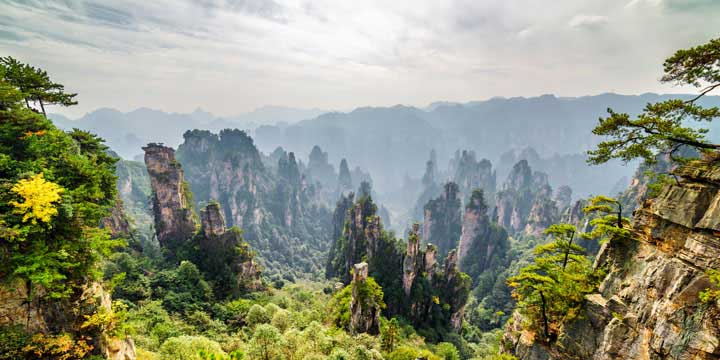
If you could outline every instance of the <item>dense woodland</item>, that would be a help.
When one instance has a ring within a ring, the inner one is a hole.
[[[592,265],[600,249],[635,242],[632,212],[679,180],[670,171],[720,149],[705,138],[705,131],[686,126],[686,120],[710,121],[720,115],[718,107],[704,108],[694,102],[717,87],[720,80],[720,39],[678,53],[665,62],[665,80],[700,86],[698,99],[666,101],[648,105],[638,118],[610,110],[593,131],[605,139],[589,152],[589,162],[600,165],[614,159],[643,161],[630,188],[611,196],[573,197],[571,187],[549,181],[555,177],[532,167],[540,161],[527,154],[507,153],[513,164],[496,166],[474,151],[460,148],[444,167],[430,150],[421,183],[396,232],[390,229],[390,213],[377,199],[371,173],[342,159],[336,170],[320,146],[312,146],[307,161],[280,147],[268,155],[261,152],[247,132],[237,129],[209,130],[187,129],[177,150],[159,143],[146,144],[143,162],[122,159],[97,136],[82,130],[61,131],[46,115],[46,106],[74,106],[76,97],[42,70],[9,57],[0,58],[0,274],[3,315],[15,318],[0,322],[0,359],[101,359],[123,354],[128,359],[514,359],[513,348],[503,341],[505,329],[519,317],[522,330],[534,334],[535,341],[549,348],[563,337],[565,326],[584,317],[588,296],[597,293],[613,267]],[[704,306],[718,306],[718,269],[709,269],[707,285],[700,294]]]

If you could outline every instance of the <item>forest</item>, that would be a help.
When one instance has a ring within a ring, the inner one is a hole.
[[[601,139],[586,153],[587,167],[615,161],[639,165],[632,180],[608,194],[578,195],[552,171],[561,165],[543,163],[531,149],[506,153],[502,164],[487,159],[499,156],[459,147],[441,161],[434,149],[425,153],[427,161],[409,166],[425,170],[411,175],[416,186],[398,212],[397,202],[405,196],[389,196],[379,166],[353,164],[362,154],[332,153],[313,143],[305,158],[283,144],[264,154],[249,131],[233,128],[215,130],[187,128],[175,149],[159,141],[142,144],[142,158],[123,158],[94,133],[79,128],[63,129],[52,121],[48,108],[77,106],[77,96],[42,68],[7,55],[0,62],[0,359],[238,360],[243,359],[449,360],[464,359],[610,359],[615,358],[712,359],[720,353],[720,149],[703,126],[720,117],[720,108],[702,104],[720,85],[720,38],[676,52],[664,61],[661,81],[695,87],[695,96],[649,102],[638,115],[609,109],[591,131]],[[337,168],[328,159],[341,158]]]

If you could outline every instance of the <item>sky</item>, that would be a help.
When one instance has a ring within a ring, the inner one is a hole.
[[[78,94],[79,106],[51,111],[75,117],[103,106],[128,111],[142,106],[174,112],[189,112],[199,107],[219,115],[235,115],[266,105],[346,110],[361,106],[426,105],[435,101],[470,101],[499,97],[548,95],[577,96],[604,93],[686,92],[690,90],[659,83],[663,60],[678,49],[695,46],[720,35],[720,0],[362,0],[287,0],[112,0],[18,1],[0,0],[0,55],[14,57],[47,70],[53,79]]]

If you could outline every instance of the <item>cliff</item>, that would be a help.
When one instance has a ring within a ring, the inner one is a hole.
[[[461,234],[461,202],[458,185],[452,182],[447,182],[443,188],[443,192],[438,198],[430,200],[425,206],[424,211],[423,240],[427,243],[433,244],[437,246],[440,256],[446,256],[450,250],[456,247]]]
[[[505,228],[512,234],[518,234],[523,233],[527,234],[540,235],[545,227],[559,220],[559,212],[563,210],[557,208],[556,201],[552,199],[552,189],[549,184],[547,175],[540,172],[533,172],[526,160],[522,160],[514,165],[503,185],[502,190],[497,193],[496,198],[495,219],[497,223]]]
[[[507,259],[507,253],[510,247],[507,232],[496,224],[490,222],[487,212],[488,208],[485,202],[483,190],[476,190],[472,194],[465,208],[462,226],[462,233],[458,247],[458,264],[460,269],[468,274],[472,279],[477,279],[479,275],[488,270],[494,270],[505,264]]]
[[[436,247],[428,244],[423,251],[420,246],[419,225],[415,224],[409,234],[407,241],[393,238],[393,234],[385,231],[369,192],[365,192],[358,198],[342,220],[344,224],[342,234],[332,246],[333,251],[329,255],[329,270],[326,274],[327,278],[339,277],[344,284],[352,283],[351,268],[360,262],[367,262],[369,275],[375,279],[384,291],[385,315],[389,317],[401,315],[418,327],[438,332],[437,324],[444,324],[447,330],[459,330],[465,306],[468,299],[471,283],[470,277],[458,270],[456,251],[451,251],[441,265],[436,259],[438,251]],[[338,201],[338,215],[346,205],[346,199]]]
[[[201,230],[196,237],[196,241],[199,251],[199,255],[197,261],[199,266],[207,275],[208,279],[216,280],[216,292],[222,296],[238,294],[249,291],[257,291],[264,288],[261,279],[261,270],[254,260],[248,244],[243,241],[240,230],[236,228],[226,229],[225,221],[221,211],[221,206],[216,202],[212,202],[200,211]]]
[[[353,279],[351,285],[352,289],[350,325],[350,329],[352,334],[367,333],[375,335],[379,334],[381,305],[374,297],[369,287],[368,278],[368,264],[364,262],[363,263],[355,264],[353,268]]]
[[[153,192],[153,210],[156,227],[156,234],[166,258],[175,261],[184,259],[189,259],[203,271],[207,278],[214,281],[215,294],[221,298],[231,295],[238,296],[241,292],[260,290],[262,286],[259,267],[254,261],[254,257],[249,245],[243,239],[241,230],[236,227],[226,228],[226,222],[221,203],[211,201],[201,209],[197,220],[193,211],[193,192],[184,184],[183,167],[175,160],[174,149],[155,144],[150,144],[143,148],[146,152],[145,159]],[[195,144],[202,151],[203,144]]]
[[[522,320],[517,313],[508,324],[504,343],[505,349],[523,359],[720,359],[720,308],[716,302],[705,303],[700,300],[699,293],[712,286],[706,271],[720,268],[720,169],[715,161],[696,161],[674,171],[680,182],[665,185],[658,197],[646,201],[633,214],[633,238],[629,240],[612,240],[603,246],[593,267],[609,271],[596,293],[587,296],[583,315],[568,323],[560,324],[558,340],[551,343],[541,342],[531,333],[522,329]]]
[[[157,238],[161,246],[167,249],[170,257],[174,257],[175,252],[195,233],[196,225],[193,212],[193,204],[188,199],[188,191],[186,187],[182,168],[175,158],[175,151],[171,148],[158,144],[149,144],[142,149],[146,152],[144,159],[150,179],[152,194],[153,211]]]
[[[315,184],[307,176],[292,152],[288,153],[279,148],[266,158],[257,149],[252,138],[242,131],[226,129],[217,134],[200,130],[187,131],[184,135],[185,142],[177,149],[178,160],[184,169],[197,206],[216,200],[220,205],[222,214],[229,227],[236,226],[242,229],[245,240],[258,252],[258,260],[268,272],[296,277],[310,277],[322,273],[324,260],[322,256],[328,249],[332,214],[322,201]],[[316,162],[322,162],[324,155],[315,153]]]

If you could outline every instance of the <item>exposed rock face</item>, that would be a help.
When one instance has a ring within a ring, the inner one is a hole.
[[[476,155],[474,151],[463,150],[462,152],[456,152],[455,158],[450,161],[450,171],[453,181],[459,186],[459,190],[463,195],[463,199],[467,201],[475,189],[482,189],[490,202],[493,202],[496,189],[496,174],[490,161],[486,159],[477,160]]]
[[[0,326],[22,326],[28,333],[53,333],[62,332],[75,333],[80,331],[82,323],[86,321],[86,317],[101,310],[111,312],[111,298],[109,293],[105,291],[99,283],[88,283],[78,294],[74,294],[71,298],[60,302],[47,303],[40,301],[34,301],[28,304],[28,287],[21,280],[0,287]],[[90,337],[98,352],[108,359],[115,360],[136,360],[134,343],[130,338],[120,339],[109,336],[105,333],[91,329],[83,329],[85,335]]]
[[[462,320],[469,293],[466,289],[470,280],[467,276],[458,270],[458,260],[456,250],[452,250],[448,255],[444,263],[443,277],[439,279],[440,285],[445,290],[440,294],[451,295],[445,298],[449,302],[451,316],[450,318],[451,328],[456,331],[460,330],[462,326]]]
[[[175,151],[171,148],[156,144],[150,144],[142,149],[145,151],[145,163],[150,177],[153,196],[153,211],[155,219],[155,229],[159,243],[168,249],[170,254],[174,254],[175,250],[194,234],[196,226],[193,216],[192,204],[188,202],[182,167],[175,159]]]
[[[475,278],[485,271],[496,267],[504,263],[509,247],[508,237],[506,231],[495,224],[491,224],[487,213],[488,209],[484,199],[484,192],[480,190],[475,190],[465,208],[465,212],[463,217],[462,234],[458,248],[458,258],[457,262],[460,269],[468,273],[471,277]]]
[[[386,315],[390,317],[402,315],[418,327],[436,327],[438,323],[448,325],[452,314],[454,324],[458,324],[467,301],[471,283],[470,278],[457,270],[457,257],[453,250],[440,269],[437,259],[438,249],[429,243],[423,251],[420,246],[419,225],[414,225],[402,250],[398,245],[402,244],[401,240],[392,238],[390,233],[385,232],[372,199],[365,192],[347,212],[342,236],[329,256],[333,272],[328,272],[328,277],[338,273],[344,284],[349,284],[351,279],[349,273],[354,260],[367,260],[369,273],[385,291]],[[338,209],[343,205],[342,200],[338,204]]]
[[[115,206],[111,210],[110,216],[102,219],[100,224],[101,228],[107,229],[109,231],[112,238],[122,238],[131,236],[131,228],[126,214],[125,213],[122,201],[118,198],[115,203]]]
[[[312,149],[309,155],[309,159],[307,168],[307,172],[310,177],[320,182],[328,189],[334,189],[336,185],[337,179],[334,167],[328,162],[328,152],[323,152],[320,147],[316,145]]]
[[[348,192],[353,191],[353,182],[348,165],[347,160],[343,158],[341,161],[339,168],[339,174],[337,183],[339,188],[337,190],[338,194],[344,194]]]
[[[559,218],[559,213],[555,201],[544,197],[542,198],[537,198],[534,202],[528,217],[525,229],[525,233],[537,236],[541,236],[547,227],[558,222]]]
[[[203,234],[206,238],[210,238],[220,236],[225,233],[225,221],[218,203],[210,203],[200,211],[201,229]]]
[[[375,302],[374,299],[368,297],[367,291],[363,291],[362,287],[367,286],[366,282],[368,277],[368,264],[364,262],[363,263],[355,264],[354,267],[352,283],[351,315],[350,322],[350,329],[352,334],[365,333],[374,334],[379,334],[380,315],[381,309],[378,303]]]
[[[216,202],[212,202],[200,211],[201,231],[196,240],[202,257],[198,261],[201,269],[207,273],[212,278],[224,273],[226,268],[230,270],[231,279],[236,283],[229,287],[225,286],[222,288],[230,288],[230,292],[237,292],[255,291],[263,289],[261,278],[261,272],[259,266],[255,263],[248,244],[243,241],[240,232],[237,228],[226,230],[224,217],[221,212],[221,206]],[[217,279],[227,281],[227,278]]]
[[[403,261],[403,288],[406,296],[409,296],[411,291],[412,285],[418,273],[418,262],[420,259],[420,239],[418,234],[419,228],[419,224],[415,224],[408,237],[405,257]]]
[[[451,249],[455,248],[458,242],[462,231],[461,216],[461,201],[457,184],[450,182],[444,186],[444,190],[440,197],[432,200],[426,204],[425,208],[423,232],[423,237],[426,243],[437,245],[440,256],[445,256]]]
[[[333,213],[332,226],[331,245],[329,254],[335,254],[339,251],[339,247],[342,243],[343,231],[349,211],[353,206],[354,198],[354,194],[351,193],[346,196],[342,194],[336,205],[336,207]],[[334,257],[329,255],[326,266],[326,277],[329,278],[345,276],[345,274],[340,273],[341,267],[333,262]]]
[[[557,342],[552,344],[540,344],[518,329],[520,318],[510,322],[505,343],[506,348],[525,359],[669,359],[720,359],[720,307],[716,304],[700,302],[699,293],[711,285],[705,271],[720,268],[720,241],[718,221],[718,210],[720,202],[720,168],[703,161],[696,161],[674,172],[683,179],[679,184],[666,185],[657,198],[647,201],[634,213],[634,239],[625,242],[617,240],[604,245],[596,261],[595,267],[609,269],[609,273],[600,286],[599,293],[587,296],[586,315],[562,326]]]
[[[541,233],[546,226],[557,221],[558,215],[557,206],[552,198],[552,189],[548,183],[547,175],[540,172],[533,172],[526,160],[520,160],[512,169],[501,190],[496,197],[496,203],[495,216],[496,222],[506,228],[511,233],[515,234],[523,232],[534,234]]]
[[[568,185],[563,185],[558,187],[555,193],[554,198],[558,208],[561,212],[572,205],[572,190]]]
[[[296,270],[309,274],[321,271],[323,261],[320,256],[328,250],[331,221],[331,213],[321,201],[315,184],[309,179],[292,152],[287,153],[281,148],[276,149],[269,157],[263,157],[256,147],[252,138],[242,131],[226,129],[217,134],[199,130],[188,131],[184,135],[185,141],[178,149],[178,159],[182,164],[198,205],[214,200],[220,202],[222,214],[229,227],[236,226],[242,228],[244,237],[260,255],[259,261],[268,268],[281,271]],[[304,255],[310,257],[307,262],[297,262],[297,251],[302,248],[308,249]]]

